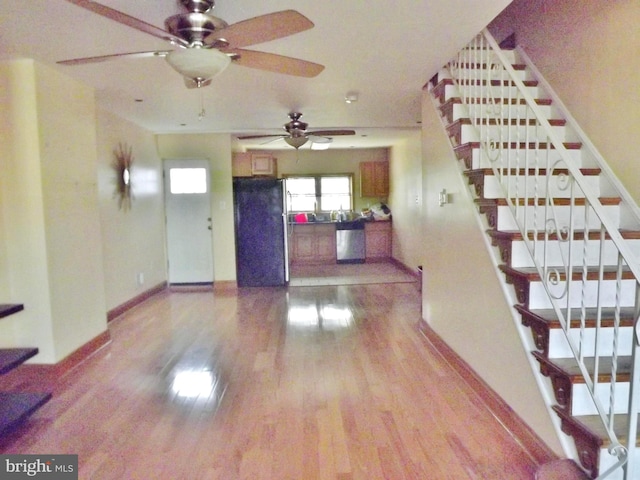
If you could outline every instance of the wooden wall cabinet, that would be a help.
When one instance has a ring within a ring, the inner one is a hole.
[[[293,233],[290,240],[292,245],[291,252],[291,264],[334,264],[337,262],[336,251],[336,237],[334,224],[303,224],[303,225],[293,225]]]
[[[360,197],[388,197],[389,191],[389,163],[385,161],[383,162],[361,162],[359,166],[360,168]]]
[[[369,262],[382,261],[387,260],[391,257],[392,235],[390,221],[383,221],[375,222],[365,222],[365,261]]]
[[[277,176],[277,160],[272,154],[266,153],[240,152],[232,154],[232,176],[237,177],[266,176]]]

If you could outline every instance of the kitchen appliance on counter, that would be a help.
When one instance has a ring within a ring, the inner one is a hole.
[[[365,226],[363,221],[340,221],[336,223],[336,245],[337,263],[365,263]]]
[[[287,237],[287,216],[285,200],[284,180],[272,178],[234,178],[233,183],[234,211],[236,250],[236,271],[238,287],[277,286],[286,285],[289,280],[289,267]]]

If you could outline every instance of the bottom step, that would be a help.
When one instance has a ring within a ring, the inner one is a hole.
[[[51,399],[51,393],[33,393],[11,392],[0,392],[0,434],[16,426],[27,418],[48,401]]]

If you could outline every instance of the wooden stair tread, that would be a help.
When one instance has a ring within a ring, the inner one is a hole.
[[[527,169],[521,168],[517,169],[513,168],[509,169],[504,168],[498,170],[500,174],[504,175],[519,176],[547,176],[547,169],[544,168],[536,169],[531,168]],[[464,175],[469,177],[474,176],[494,176],[496,172],[491,168],[482,168],[478,169],[465,170]],[[601,174],[601,169],[597,168],[581,168],[580,171],[584,176],[597,176]],[[560,168],[552,170],[551,175],[568,175],[570,171],[566,168]]]
[[[559,206],[567,206],[572,204],[576,206],[584,206],[586,202],[585,198],[576,198],[572,199],[568,198],[556,197],[552,199],[554,205]],[[495,198],[493,199],[481,198],[474,201],[477,205],[486,207],[501,206],[508,206],[507,200],[504,198]],[[540,198],[536,199],[532,198],[526,199],[521,198],[519,199],[511,199],[512,203],[516,204],[520,206],[524,206],[526,201],[526,206],[546,206],[547,198]],[[622,200],[618,197],[599,197],[599,200],[602,205],[619,205]]]
[[[513,150],[520,149],[539,149],[537,150],[556,149],[552,143],[531,141],[529,142],[502,142],[496,145],[496,148],[509,149]],[[471,142],[466,142],[454,147],[454,151],[457,152],[460,150],[471,149],[477,149],[481,147],[480,142],[475,141]],[[564,148],[568,150],[578,150],[582,148],[582,142],[562,142]]]
[[[453,129],[462,125],[472,125],[473,123],[482,125],[503,126],[539,126],[540,122],[535,119],[519,119],[511,118],[513,119],[483,118],[477,118],[473,121],[468,117],[462,117],[455,120],[446,126],[447,129]],[[566,126],[566,119],[556,118],[558,119],[547,119],[548,123],[552,126]]]
[[[50,393],[33,393],[11,392],[0,392],[0,434],[16,426],[27,418],[48,401],[52,398]]]
[[[584,383],[584,378],[582,375],[575,358],[549,358],[539,352],[532,352],[538,361],[555,370],[556,372],[561,373],[568,377],[572,383]],[[617,381],[628,382],[630,377],[631,365],[632,358],[629,356],[618,357],[617,368]],[[598,381],[605,383],[610,381],[613,362],[611,357],[602,357],[599,359],[598,374]],[[586,367],[592,379],[595,371],[595,360],[592,356],[584,359]]]
[[[602,448],[608,448],[611,444],[606,432],[600,416],[596,415],[581,415],[573,416],[560,407],[554,406],[553,409],[563,420],[570,422],[583,428],[594,436],[599,442]],[[627,429],[628,414],[616,414],[614,418],[614,425],[613,429],[616,436],[622,445],[627,445]],[[637,423],[640,425],[640,416]]]
[[[0,304],[0,318],[2,318],[11,315],[20,311],[24,309],[24,306],[21,304]]]
[[[6,349],[0,349],[0,375],[7,373],[38,353],[38,348],[8,348]]]
[[[503,264],[498,267],[506,274],[521,277],[530,281],[540,281],[541,279],[539,272],[535,267],[521,267],[515,268]],[[611,280],[617,278],[617,266],[603,266],[603,280]],[[599,277],[599,266],[587,266],[587,280],[597,280]],[[583,266],[576,266],[572,273],[572,280],[581,280],[583,275]],[[624,267],[621,272],[621,279],[635,279],[632,273],[628,268]],[[564,272],[559,272],[560,276],[560,280],[564,280],[566,276]]]
[[[487,232],[493,238],[514,241],[523,241],[523,236],[521,232],[517,230],[504,230],[488,229]],[[640,239],[640,231],[634,230],[618,230],[619,234],[626,240]],[[594,229],[588,231],[588,238],[591,240],[599,240],[601,235],[599,230],[592,230]],[[578,240],[583,240],[585,236],[585,231],[581,230],[575,230],[573,239]],[[546,234],[544,231],[539,231],[537,234],[537,240],[543,240]],[[557,234],[553,233],[549,235],[549,240],[557,240]],[[534,232],[528,232],[528,239],[533,240],[534,236]],[[604,239],[610,239],[610,235],[606,234]]]
[[[516,310],[518,310],[521,315],[536,319],[547,324],[549,328],[556,329],[561,327],[560,323],[554,310],[552,309],[528,309],[522,305],[515,305]],[[601,326],[605,327],[609,327],[613,326],[616,312],[614,307],[605,307],[601,309]],[[634,320],[634,307],[624,307],[620,309],[620,326],[633,326]],[[585,311],[586,318],[585,322],[587,328],[595,328],[597,319],[597,308],[587,308]],[[571,328],[578,328],[580,325],[580,319],[581,311],[578,307],[571,310]]]
[[[497,97],[489,98],[484,97],[480,98],[471,98],[472,101],[467,103],[478,104],[485,105],[483,104],[502,105],[518,105],[523,106],[527,105],[526,99],[522,98],[503,98]],[[552,104],[552,100],[548,99],[536,98],[534,100],[537,105],[547,106]],[[447,102],[454,100],[452,103],[462,103],[462,100],[458,97],[450,97]],[[454,101],[457,99],[459,101]]]

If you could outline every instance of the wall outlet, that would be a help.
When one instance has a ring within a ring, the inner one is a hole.
[[[144,284],[144,274],[143,272],[139,272],[137,275],[137,283],[140,287],[141,286]]]

